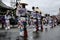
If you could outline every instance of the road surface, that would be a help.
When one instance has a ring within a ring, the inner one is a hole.
[[[49,26],[47,26],[48,29],[46,31],[44,30],[42,33],[41,31],[38,31],[38,33],[33,32],[33,28],[32,27],[27,27],[27,30],[28,30],[28,40],[60,40],[60,25],[59,25],[53,28],[49,28]],[[7,30],[0,30],[0,40],[16,40],[18,37],[19,36],[19,29],[18,28],[11,29],[7,31]],[[20,40],[23,40],[23,37],[19,37]],[[2,34],[5,34],[5,35],[1,36]],[[44,26],[45,27],[45,26]],[[45,28],[44,28],[45,29]],[[4,37],[5,36],[5,37]]]

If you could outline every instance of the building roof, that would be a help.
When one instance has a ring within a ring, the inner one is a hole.
[[[20,3],[20,5],[29,5],[25,3],[24,3]]]
[[[1,1],[0,2],[0,8],[10,9],[14,9],[13,8],[6,5]]]

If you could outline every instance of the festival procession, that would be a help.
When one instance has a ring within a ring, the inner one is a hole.
[[[37,6],[32,6],[31,9],[33,10],[29,10],[25,7],[29,6],[29,4],[23,2],[21,3],[20,1],[22,0],[19,0],[19,3],[17,0],[16,1],[15,7],[17,7],[15,9],[11,7],[6,6],[3,2],[2,0],[0,2],[1,6],[0,4],[0,40],[60,40],[60,38],[57,36],[60,36],[59,33],[60,33],[59,29],[60,31],[59,23],[60,21],[59,20],[60,16],[58,15],[59,16],[48,14],[43,14],[43,10],[41,10],[39,6],[35,7]],[[60,13],[60,8],[59,11]],[[27,0],[27,1],[28,1],[29,0]],[[57,37],[58,37],[58,38],[57,39]]]

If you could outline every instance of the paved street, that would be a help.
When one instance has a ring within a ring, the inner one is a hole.
[[[34,33],[32,30],[34,29],[31,27],[29,27],[27,28],[28,32],[28,40],[60,40],[60,27],[58,26],[54,27],[56,28],[50,29],[49,30],[49,26],[46,32],[45,29],[43,32],[39,31],[38,33]],[[6,30],[0,30],[0,34],[6,34],[2,36],[6,36],[4,37],[3,37],[0,35],[0,40],[16,40],[19,35],[19,29],[17,28],[9,30],[8,31]],[[24,39],[19,39],[22,40]],[[20,36],[20,38],[21,38],[21,37]]]

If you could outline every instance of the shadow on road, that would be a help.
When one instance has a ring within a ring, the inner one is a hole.
[[[40,38],[40,33],[39,32],[35,32],[34,34],[33,32],[33,39],[36,40]]]
[[[18,36],[17,36],[16,40],[28,40],[26,37]]]

